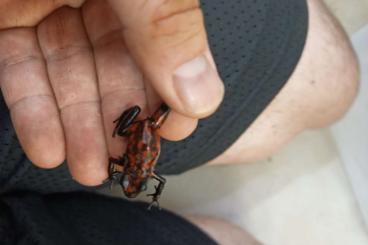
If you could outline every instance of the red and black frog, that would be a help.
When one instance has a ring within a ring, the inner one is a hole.
[[[120,117],[113,122],[117,123],[112,136],[115,137],[116,135],[127,138],[127,146],[125,154],[117,159],[113,158],[109,158],[109,178],[112,183],[118,182],[121,186],[126,196],[130,198],[134,198],[141,192],[147,190],[147,181],[152,178],[160,182],[155,187],[155,192],[147,196],[152,196],[152,200],[149,209],[155,204],[159,205],[158,200],[163,190],[166,180],[161,176],[155,173],[154,169],[160,153],[160,137],[157,130],[162,126],[168,115],[170,110],[166,104],[162,104],[152,115],[143,120],[136,120],[141,110],[139,106],[134,106],[124,111]]]

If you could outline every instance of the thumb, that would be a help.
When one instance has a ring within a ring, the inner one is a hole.
[[[3,29],[19,27],[27,27],[36,25],[38,23],[49,14],[62,6],[79,7],[86,1],[84,0],[52,0],[54,1],[46,0],[26,0],[28,1],[20,0],[0,0],[0,29]]]
[[[218,74],[208,47],[202,12],[198,0],[109,0],[122,23],[125,41],[131,54],[143,72],[146,79],[150,82],[161,97],[170,107],[184,115],[195,118],[199,118],[207,116],[214,112],[222,100],[224,92],[224,86]]]

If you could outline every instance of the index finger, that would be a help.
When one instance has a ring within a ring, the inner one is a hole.
[[[65,158],[65,145],[63,131],[57,107],[52,90],[49,84],[45,63],[33,28],[19,28],[19,29],[0,31],[0,84],[3,95],[11,114],[11,118],[19,140],[27,156],[32,162],[40,167],[51,168],[61,164]]]

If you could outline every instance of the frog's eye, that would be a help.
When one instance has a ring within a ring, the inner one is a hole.
[[[140,191],[142,192],[147,190],[147,184],[148,183],[144,182],[141,184]]]

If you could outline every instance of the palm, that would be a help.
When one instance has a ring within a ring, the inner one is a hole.
[[[7,29],[0,32],[1,82],[2,91],[11,112],[12,120],[21,143],[27,154],[33,162],[41,162],[43,166],[52,167],[62,162],[66,156],[71,171],[75,178],[86,184],[95,184],[106,178],[106,169],[108,156],[118,156],[122,154],[124,143],[122,139],[110,137],[114,127],[113,122],[127,106],[138,104],[144,109],[142,114],[146,114],[157,106],[160,101],[134,64],[124,44],[120,24],[105,1],[89,1],[79,9],[61,8],[45,18],[35,27]]]

